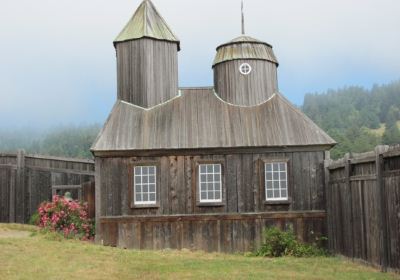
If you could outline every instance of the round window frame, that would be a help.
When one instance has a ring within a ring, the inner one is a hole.
[[[248,63],[242,63],[239,67],[239,72],[243,75],[247,76],[248,75],[252,72],[252,68],[250,64]],[[243,67],[244,67],[247,66],[248,68],[248,72],[243,71]]]

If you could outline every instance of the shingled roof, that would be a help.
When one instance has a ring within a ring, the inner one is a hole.
[[[136,11],[132,18],[130,20],[118,36],[114,41],[114,45],[120,42],[134,40],[146,37],[165,41],[176,42],[178,46],[178,50],[180,50],[180,42],[176,35],[172,31],[166,22],[157,10],[153,3],[149,0],[144,0]]]
[[[274,94],[269,100],[262,104],[251,107],[238,106],[227,103],[219,98],[210,87],[200,89],[184,89],[179,96],[167,102],[149,109],[145,109],[123,101],[117,101],[103,129],[92,147],[93,152],[99,152],[143,150],[199,149],[208,148],[257,147],[312,146],[332,146],[337,143],[300,111],[292,105],[279,93]]]
[[[266,60],[274,63],[278,65],[278,61],[274,53],[271,45],[267,43],[251,37],[243,35],[217,47],[217,53],[213,63],[213,67],[218,64],[227,61],[243,59],[247,59]]]

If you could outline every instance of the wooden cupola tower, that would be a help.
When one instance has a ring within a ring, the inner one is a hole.
[[[217,49],[217,53],[213,63],[214,77],[214,87],[217,94],[225,101],[234,105],[251,106],[260,104],[268,100],[273,94],[278,92],[277,70],[278,62],[270,44],[264,42],[245,35],[243,7],[242,1],[242,34],[241,36],[221,45]]]
[[[118,99],[146,108],[150,108],[166,101],[178,95],[178,52],[180,49],[180,43],[177,37],[173,33],[150,0],[144,0],[126,26],[114,41],[117,55],[117,73]]]

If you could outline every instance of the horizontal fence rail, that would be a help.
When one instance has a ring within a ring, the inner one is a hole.
[[[400,271],[400,146],[378,146],[374,151],[362,154],[348,154],[343,158],[336,161],[326,160],[325,164],[327,208],[327,222],[329,242],[329,248],[334,252],[351,258],[364,260],[369,263],[381,267],[383,271],[388,268]]]
[[[67,191],[72,192],[74,199],[82,198],[83,200],[95,196],[89,192],[94,192],[94,162],[90,160],[83,160],[48,156],[30,155],[21,150],[14,154],[0,154],[0,222],[5,223],[27,223],[32,215],[37,209],[41,202],[51,200],[52,195],[58,190],[60,195]],[[93,208],[92,212],[94,212],[94,204],[88,206]],[[62,186],[62,188],[57,188],[57,186]],[[79,188],[76,186],[84,186]]]

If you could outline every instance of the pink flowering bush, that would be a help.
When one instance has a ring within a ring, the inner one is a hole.
[[[65,238],[77,238],[83,240],[93,240],[94,236],[94,224],[92,220],[88,218],[88,208],[86,203],[82,203],[77,201],[71,200],[55,195],[52,202],[44,202],[39,206],[38,213],[39,217],[37,222],[39,227],[46,230],[63,234]]]

